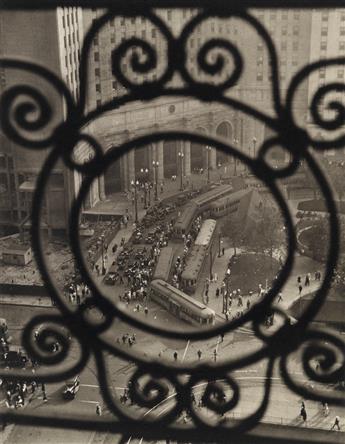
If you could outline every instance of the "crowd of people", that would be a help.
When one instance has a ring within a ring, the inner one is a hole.
[[[182,235],[183,245],[183,254],[177,257],[174,265],[173,270],[172,285],[179,289],[181,286],[181,281],[182,281],[181,277],[186,265],[187,258],[190,250],[200,230],[202,222],[202,217],[199,215],[193,222],[190,232],[187,235],[185,234]]]
[[[148,293],[148,287],[152,277],[154,269],[158,260],[162,248],[167,246],[173,230],[173,223],[170,221],[160,223],[151,231],[152,243],[148,246],[138,249],[125,245],[123,250],[118,256],[116,262],[119,273],[119,281],[129,288],[119,298],[128,304],[131,302],[138,302],[142,303],[146,302]],[[140,311],[140,305],[136,307],[136,311]]]
[[[17,409],[24,406],[26,401],[31,402],[32,399],[35,392],[41,388],[42,398],[44,402],[47,402],[47,398],[45,384],[43,383],[39,385],[35,381],[27,382],[17,382],[6,380],[0,381],[0,385],[6,395],[6,406],[9,408],[13,408]]]

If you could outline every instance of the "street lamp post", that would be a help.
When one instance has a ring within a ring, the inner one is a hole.
[[[149,171],[148,168],[141,168],[141,173],[143,176],[145,180],[144,187],[144,208],[146,209],[148,208],[147,201],[147,179]]]
[[[131,184],[134,189],[134,194],[135,212],[135,222],[137,225],[138,221],[138,212],[137,195],[137,186],[139,185],[139,181],[138,180],[136,181],[132,180],[131,183]]]
[[[183,165],[184,153],[181,151],[182,152],[178,152],[178,156],[180,159],[180,191],[183,191]]]
[[[153,160],[152,164],[154,169],[154,173],[155,191],[155,201],[159,200],[158,199],[158,178],[157,169],[159,166],[159,161],[157,161]]]
[[[209,185],[210,181],[210,154],[211,148],[210,146],[206,146],[207,156],[207,182]]]
[[[257,140],[255,136],[254,136],[252,140],[253,142],[253,156],[255,159],[256,153],[256,144]]]
[[[222,177],[221,169],[222,165],[219,161],[218,163],[219,175],[219,180],[221,183]]]
[[[234,157],[234,175],[237,176],[237,159],[238,158]],[[235,146],[237,146],[237,145],[239,142],[240,141],[236,138],[235,137],[233,141]]]
[[[152,184],[150,183],[148,183],[148,204],[149,208],[151,204],[151,190]]]

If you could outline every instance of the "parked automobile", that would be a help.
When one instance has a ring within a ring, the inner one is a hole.
[[[29,360],[24,350],[24,349],[19,346],[16,346],[12,345],[9,350],[8,352],[2,353],[1,352],[0,359],[0,366],[2,367],[17,368],[24,368]]]
[[[80,387],[80,382],[78,374],[76,377],[69,380],[65,382],[65,388],[63,392],[63,398],[67,400],[71,400],[75,398],[76,393],[79,391]]]
[[[116,282],[118,278],[118,273],[109,273],[105,276],[104,283],[107,285],[115,285]]]

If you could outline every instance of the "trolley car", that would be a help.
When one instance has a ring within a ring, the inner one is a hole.
[[[250,194],[251,190],[249,189],[244,189],[235,192],[227,196],[221,198],[217,200],[210,204],[210,216],[217,218],[233,213],[237,212],[241,201],[245,196]]]
[[[185,321],[194,325],[213,325],[215,321],[215,311],[198,301],[182,292],[182,291],[161,280],[155,280],[151,282],[151,298],[159,304],[166,308],[173,315]]]
[[[208,211],[210,207],[210,204],[216,200],[228,195],[233,192],[233,185],[221,185],[199,196],[192,200],[192,201],[197,207],[199,213],[204,213]]]
[[[183,210],[180,215],[177,219],[174,226],[174,235],[178,238],[182,238],[183,234],[187,235],[190,231],[192,227],[195,218],[197,214],[197,206],[193,203],[189,203]]]
[[[197,284],[198,278],[200,274],[206,257],[212,245],[216,229],[216,221],[212,219],[208,219],[203,222],[203,224],[187,259],[186,266],[181,276],[181,281],[184,289],[189,293],[194,293]]]
[[[163,248],[162,248],[161,252],[159,256],[157,264],[153,275],[153,279],[159,279],[164,281],[168,281],[171,269],[173,262],[173,255],[174,257],[173,248],[168,246]]]

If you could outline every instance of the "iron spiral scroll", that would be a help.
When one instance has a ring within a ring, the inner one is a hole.
[[[317,151],[344,147],[345,134],[326,140],[316,140],[295,121],[292,110],[296,91],[303,80],[320,67],[344,65],[345,58],[341,57],[317,62],[304,67],[292,78],[285,97],[281,97],[279,78],[278,57],[273,41],[262,24],[245,8],[232,8],[231,3],[218,9],[216,1],[214,7],[205,7],[185,25],[176,37],[152,8],[129,8],[122,3],[116,10],[111,8],[93,22],[85,37],[81,55],[79,100],[75,101],[65,83],[49,70],[32,62],[1,56],[1,66],[30,72],[47,81],[64,99],[67,118],[46,138],[36,137],[51,120],[54,110],[39,89],[26,85],[16,85],[4,91],[0,99],[2,129],[8,138],[30,150],[51,150],[38,178],[32,206],[32,246],[46,289],[60,311],[60,315],[36,316],[26,324],[23,334],[23,344],[30,354],[44,365],[53,367],[64,362],[70,351],[66,331],[76,340],[80,348],[78,360],[74,365],[58,372],[50,371],[39,376],[41,382],[57,382],[79,373],[86,365],[91,356],[95,359],[101,393],[109,411],[114,415],[113,420],[85,421],[82,417],[68,418],[8,411],[3,412],[5,419],[19,423],[111,431],[149,439],[174,439],[188,441],[228,441],[228,432],[238,437],[254,428],[263,416],[269,404],[273,366],[278,361],[284,383],[293,391],[304,397],[341,405],[343,400],[334,394],[321,393],[298,384],[288,370],[287,362],[290,355],[303,346],[303,368],[310,379],[321,383],[337,381],[345,372],[344,342],[331,332],[311,327],[311,322],[326,299],[339,251],[339,231],[336,207],[330,186],[313,154]],[[205,330],[184,332],[150,325],[140,321],[110,302],[102,293],[88,271],[78,238],[79,216],[82,203],[93,180],[104,172],[105,168],[129,150],[163,140],[183,140],[210,145],[234,156],[246,165],[270,190],[284,216],[288,237],[288,255],[276,281],[263,300],[239,318],[221,326]],[[106,152],[94,136],[82,132],[86,126],[104,113],[138,100],[149,102],[163,96],[186,96],[208,103],[215,102],[238,110],[268,125],[277,134],[264,141],[255,158],[251,158],[230,144],[216,138],[185,131],[166,131],[138,137]],[[265,314],[291,273],[296,247],[296,237],[289,209],[277,185],[277,180],[293,175],[302,160],[307,164],[323,194],[329,215],[330,243],[323,281],[312,302],[295,325],[290,325],[285,313],[280,312],[286,321],[273,335],[267,336],[260,330]],[[234,43],[224,38],[210,39],[199,48],[196,61],[201,70],[211,78],[220,74],[224,68],[224,52],[211,63],[207,54],[220,48],[232,59],[234,68],[230,76],[220,82],[199,80],[193,77],[188,70],[187,40],[199,24],[212,17],[223,19],[235,17],[250,25],[264,42],[270,58],[274,117],[225,94],[240,80],[245,61]],[[70,170],[82,173],[84,178],[79,192],[70,209],[70,245],[84,281],[92,291],[93,298],[75,313],[67,307],[50,274],[43,252],[40,225],[44,192],[54,167],[61,159]],[[108,342],[102,336],[112,323],[114,316],[145,332],[167,338],[201,340],[232,331],[249,321],[253,322],[255,334],[262,342],[263,348],[240,358],[201,365],[173,364],[147,358]],[[163,71],[158,79],[152,81],[134,82],[122,69],[121,61],[130,48],[140,48],[145,56],[144,61],[134,52],[131,58],[131,70],[138,75],[146,74],[157,68],[158,56],[154,47],[144,40],[136,37],[123,41],[112,52],[112,70],[114,77],[127,89],[124,95],[101,105],[96,109],[86,112],[86,87],[89,75],[87,65],[93,39],[100,29],[117,16],[132,17],[141,16],[155,25],[166,42],[166,57]],[[171,389],[176,393],[174,406],[158,418],[151,415],[138,416],[124,407],[110,392],[107,378],[106,353],[134,363],[137,367],[131,378],[131,396],[137,406],[149,410],[166,397]],[[267,361],[264,395],[259,407],[252,415],[230,424],[221,421],[222,415],[233,410],[242,395],[234,371],[263,360]],[[340,102],[332,101],[329,105],[336,113],[334,119],[325,121],[319,113],[318,104],[330,91],[344,91],[344,84],[332,83],[321,88],[316,92],[310,106],[311,116],[320,129],[330,132],[341,129],[345,123],[345,108]],[[191,395],[194,386],[202,381],[209,381],[204,396],[206,407],[220,417],[216,425],[200,415],[193,406]],[[280,145],[291,155],[291,162],[281,170],[272,169],[265,159],[265,155],[273,145]],[[80,164],[73,159],[73,149],[81,141],[86,142],[94,153],[86,163]],[[19,372],[0,371],[0,378],[19,380],[38,380],[38,375],[27,376]],[[91,323],[86,314],[88,306],[96,307],[103,315],[103,321],[97,324]],[[190,413],[193,425],[187,428],[174,423],[184,409]],[[48,338],[57,338],[61,346],[58,354],[50,355],[47,346]],[[322,374],[316,373],[310,363],[314,356],[323,356]],[[216,403],[214,394],[222,394],[229,387],[233,396],[225,403]],[[35,328],[42,323],[49,324],[34,344],[33,340]],[[173,87],[168,84],[176,72],[183,79],[183,86]],[[17,98],[28,96],[30,101],[18,104]],[[36,112],[36,121],[28,117],[32,110]],[[138,383],[143,378],[149,379],[144,385]]]

